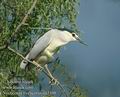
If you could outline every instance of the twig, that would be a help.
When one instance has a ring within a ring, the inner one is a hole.
[[[63,84],[59,83],[58,86],[62,91],[65,96],[65,97],[69,97],[62,85]]]
[[[33,4],[30,9],[29,9],[27,13],[20,24],[18,25],[14,32],[15,33],[12,33],[11,37],[15,37],[14,36],[18,31],[22,25],[27,24],[25,23],[30,13],[31,13],[35,6],[37,2],[37,0],[34,0]]]
[[[1,46],[0,49],[1,50],[2,50],[8,47],[9,44],[10,46],[10,42],[13,37],[15,37],[15,34],[19,32],[18,31],[22,25],[27,25],[29,24],[25,23],[30,13],[31,13],[35,6],[37,2],[37,0],[34,0],[33,4],[32,5],[23,19],[21,23],[17,26],[15,30],[10,37],[11,38],[7,40],[5,44],[6,45]]]
[[[31,61],[27,59],[21,54],[16,51],[10,47],[8,45],[8,49],[12,52],[16,54],[25,60],[32,64],[33,64],[39,68],[41,68],[41,71],[45,73],[45,75],[47,75],[51,80],[51,77],[45,70],[42,66],[39,66],[41,65],[34,61]],[[65,96],[65,97],[69,97],[68,96],[65,90],[60,82],[59,82],[57,86],[58,86]]]

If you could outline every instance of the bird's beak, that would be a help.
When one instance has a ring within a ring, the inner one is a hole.
[[[77,40],[82,44],[88,46],[85,42],[78,37],[77,36]]]
[[[87,46],[89,45],[84,42],[85,41],[79,40],[79,41],[80,43]]]

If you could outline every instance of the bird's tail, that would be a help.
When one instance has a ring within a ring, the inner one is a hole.
[[[20,68],[23,69],[25,69],[28,64],[28,61],[24,60],[23,59],[20,65]],[[24,58],[27,59],[28,59],[29,55],[29,54]]]

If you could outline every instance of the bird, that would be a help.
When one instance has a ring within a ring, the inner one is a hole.
[[[36,41],[34,45],[31,49],[29,53],[27,54],[25,58],[26,60],[23,60],[22,61],[20,65],[21,70],[22,69],[25,69],[27,66],[29,62],[27,61],[28,60],[32,60],[33,61],[37,62],[38,63],[42,66],[45,66],[46,68],[46,69],[51,76],[52,79],[55,80],[51,73],[50,72],[47,65],[48,65],[49,62],[55,58],[53,57],[59,50],[59,49],[70,42],[74,41],[82,43],[82,44],[86,45],[88,45],[81,40],[81,39],[75,32],[64,29],[51,29],[47,32]]]

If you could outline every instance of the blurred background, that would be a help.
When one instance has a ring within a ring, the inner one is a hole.
[[[83,88],[87,89],[88,91],[88,96],[91,97],[120,97],[120,42],[120,0],[81,0],[80,2],[80,6],[79,10],[80,14],[77,19],[77,23],[81,32],[82,32],[81,37],[89,46],[80,45],[79,43],[72,43],[66,46],[65,49],[62,49],[61,56],[61,61],[64,63],[70,65],[68,66],[75,75],[77,80]],[[73,44],[78,44],[76,45]]]

